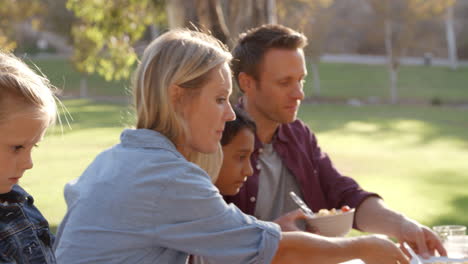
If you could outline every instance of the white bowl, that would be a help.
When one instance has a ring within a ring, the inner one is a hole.
[[[319,216],[315,215],[313,217],[306,220],[308,224],[317,230],[319,235],[330,237],[339,237],[344,236],[351,230],[353,223],[355,209],[353,208],[346,212],[341,212],[341,210],[337,210],[338,214],[334,215]]]

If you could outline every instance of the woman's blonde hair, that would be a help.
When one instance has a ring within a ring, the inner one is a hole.
[[[32,110],[40,113],[39,118],[48,117],[49,125],[55,122],[57,113],[57,106],[55,100],[54,91],[47,78],[40,75],[35,72],[19,59],[13,55],[5,53],[0,51],[0,122],[10,118],[15,114]]]
[[[176,29],[165,33],[153,41],[145,50],[133,80],[133,89],[137,118],[136,128],[152,129],[161,133],[171,140],[176,146],[189,136],[187,131],[186,124],[180,111],[171,103],[170,92],[171,87],[176,86],[180,87],[190,95],[196,96],[200,90],[209,80],[211,71],[224,63],[229,63],[232,57],[226,47],[217,39],[205,33],[183,29]],[[199,159],[196,154],[191,154],[190,161],[195,161]]]
[[[196,164],[201,168],[207,172],[211,179],[212,183],[215,183],[218,178],[222,165],[224,156],[221,144],[218,144],[218,148],[217,148],[216,152],[207,154],[203,153],[193,153],[188,159],[192,162]]]

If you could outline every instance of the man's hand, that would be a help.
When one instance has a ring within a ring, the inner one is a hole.
[[[400,232],[396,237],[400,243],[400,247],[409,257],[409,252],[403,247],[403,242],[406,242],[416,253],[424,258],[429,258],[432,254],[433,256],[436,250],[441,256],[447,256],[447,253],[441,242],[435,233],[431,231],[428,227],[424,226],[409,218],[405,218],[401,223],[400,228]]]
[[[445,256],[447,255],[446,251],[442,245],[436,234],[431,231],[428,227],[424,226],[413,220],[403,215],[388,208],[381,199],[374,197],[370,197],[364,200],[357,210],[355,220],[358,227],[363,231],[388,235],[399,240],[402,249],[409,257],[409,253],[403,246],[403,242],[405,242],[418,254],[425,258],[434,255],[435,251],[439,252],[440,255]]]

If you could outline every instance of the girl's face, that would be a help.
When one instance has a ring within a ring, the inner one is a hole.
[[[31,155],[32,150],[43,137],[45,133],[48,123],[47,118],[38,118],[38,113],[33,111],[34,112],[28,112],[16,114],[11,118],[6,119],[0,123],[0,193],[5,193],[10,192],[14,184],[17,184],[25,171],[33,167],[33,163]]]
[[[219,176],[215,184],[223,195],[236,195],[248,177],[254,173],[250,162],[250,157],[254,149],[254,134],[249,128],[242,128],[234,137],[230,143],[223,146],[223,151],[224,157],[222,167],[220,171]]]
[[[188,126],[190,138],[187,143],[189,150],[205,153],[213,153],[216,151],[222,135],[226,121],[235,120],[235,115],[229,102],[229,97],[232,91],[231,74],[228,64],[225,63],[213,71],[211,78],[206,85],[201,88],[200,94],[195,97],[185,108],[185,115]]]

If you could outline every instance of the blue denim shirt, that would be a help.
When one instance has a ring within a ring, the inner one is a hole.
[[[206,173],[196,165],[187,161],[166,137],[155,131],[143,129],[134,130],[128,129],[121,134],[121,143],[101,153],[78,179],[65,186],[65,194],[68,210],[58,230],[55,251],[58,263],[70,264],[79,263],[152,263],[162,263],[179,264],[186,263],[188,254],[204,256],[218,263],[270,263],[277,249],[281,236],[279,226],[274,223],[260,221],[242,213],[236,206],[226,204]]]
[[[0,203],[0,263],[8,263],[51,264],[56,262],[51,246],[55,237],[50,232],[48,223],[39,211],[33,204],[33,198],[29,195],[18,185],[14,185],[13,189],[8,193],[0,195],[0,200],[6,200],[8,203]]]

